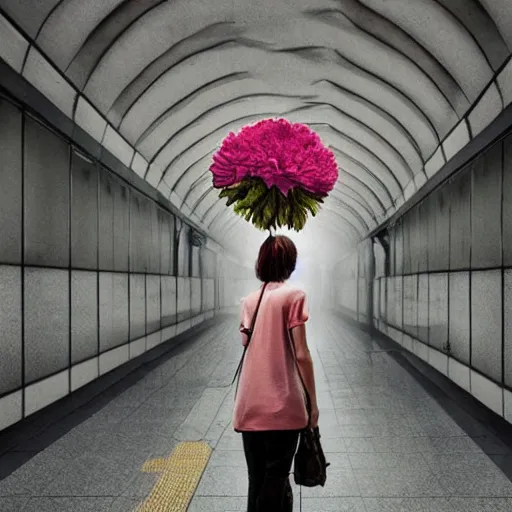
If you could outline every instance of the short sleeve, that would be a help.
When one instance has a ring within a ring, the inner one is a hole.
[[[248,319],[246,303],[246,299],[242,299],[241,303],[240,312],[240,327],[249,327],[248,323]]]
[[[289,310],[288,327],[290,329],[303,324],[308,320],[309,314],[307,302],[307,298],[305,293],[301,291],[301,292],[296,295],[295,296]]]
[[[247,313],[246,300],[243,300],[241,305],[240,312],[240,329],[249,327],[249,322]],[[247,334],[241,333],[242,337],[242,345],[246,347],[248,340]]]

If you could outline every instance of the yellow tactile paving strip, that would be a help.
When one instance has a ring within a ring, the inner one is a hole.
[[[163,473],[144,503],[139,507],[138,512],[186,512],[205,468],[213,451],[208,444],[202,442],[184,442],[179,444],[168,458],[161,458],[147,461],[141,471]]]

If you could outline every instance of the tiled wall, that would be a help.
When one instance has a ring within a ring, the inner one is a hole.
[[[389,232],[388,272],[383,263],[382,247],[374,243],[375,278],[373,286],[373,323],[380,330],[439,370],[490,408],[512,423],[512,134],[486,151],[449,181],[433,192],[421,203],[407,213]],[[344,266],[346,275],[353,273],[346,292],[340,292],[344,299],[337,298],[337,304],[350,311],[353,317],[362,319],[352,294],[358,272],[355,264]],[[365,244],[358,251],[372,255],[371,248]],[[340,282],[345,286],[344,276],[340,275]]]
[[[0,100],[0,323],[0,430],[53,402],[109,371],[213,315],[225,300],[216,281],[218,261],[223,256],[205,248],[190,245],[189,226],[121,180],[93,159],[75,149],[63,138],[6,100]]]

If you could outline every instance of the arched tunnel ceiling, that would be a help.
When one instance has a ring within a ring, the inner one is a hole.
[[[278,116],[310,125],[333,150],[339,164],[340,180],[313,225],[352,244],[378,225],[430,178],[429,167],[442,165],[452,155],[441,145],[477,101],[487,100],[468,124],[474,132],[482,127],[487,110],[497,114],[509,103],[510,85],[495,78],[509,60],[512,43],[512,2],[508,0],[300,0],[277,2],[273,0],[220,1],[190,0],[0,0],[0,8],[48,59],[147,163],[143,176],[175,204],[223,242],[240,241],[250,229],[218,199],[218,191],[212,189],[208,169],[213,154],[225,135],[259,119]]]

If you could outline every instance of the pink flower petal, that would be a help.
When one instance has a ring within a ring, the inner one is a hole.
[[[213,182],[215,187],[229,186],[250,176],[262,178],[267,187],[277,186],[286,196],[291,188],[300,187],[316,194],[327,195],[333,188],[338,178],[338,170],[334,154],[323,145],[318,135],[305,125],[297,123],[293,124],[284,119],[269,119],[242,128],[238,134],[230,133],[224,140],[220,148],[213,157],[214,162],[210,168],[213,175]]]

